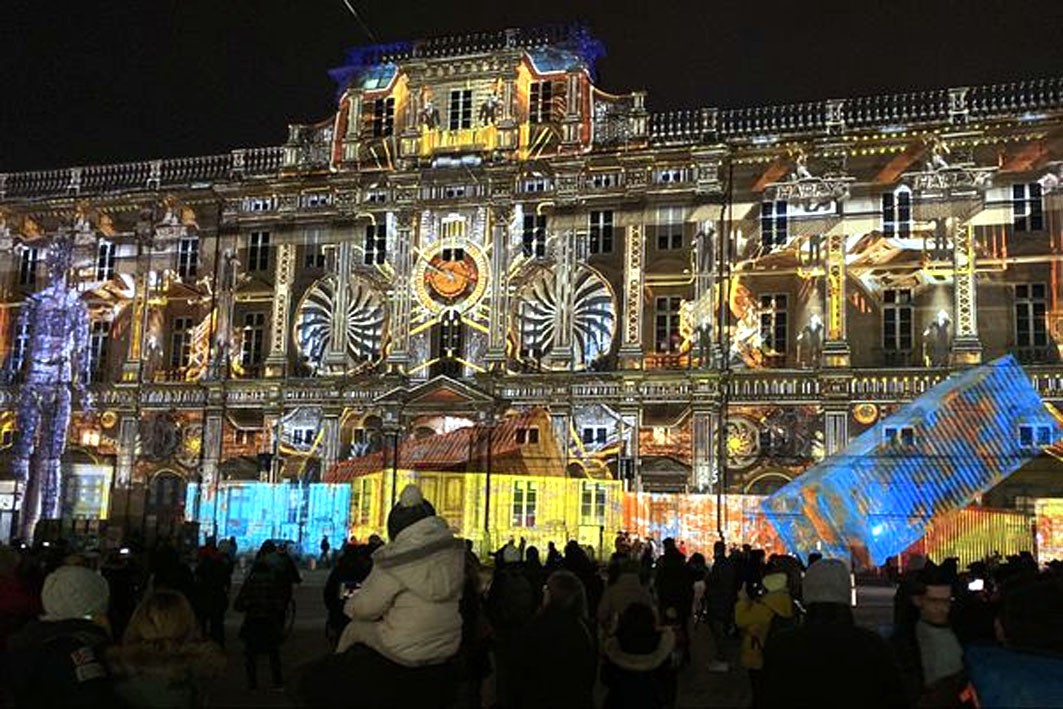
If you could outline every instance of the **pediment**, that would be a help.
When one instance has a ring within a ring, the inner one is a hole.
[[[385,393],[374,402],[379,405],[400,404],[405,409],[435,409],[442,408],[446,410],[462,409],[467,410],[478,410],[493,407],[498,403],[493,396],[481,390],[464,383],[445,376],[439,376],[411,389],[398,388]]]

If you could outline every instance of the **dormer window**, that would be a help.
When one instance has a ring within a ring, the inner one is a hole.
[[[892,447],[905,448],[912,448],[915,444],[915,436],[914,427],[908,426],[888,426],[883,428],[883,435],[884,443]]]
[[[1052,441],[1052,426],[1045,424],[1021,424],[1018,428],[1018,441],[1021,448],[1026,449],[1033,449],[1051,445]]]
[[[392,97],[375,99],[373,104],[372,125],[372,133],[373,137],[386,137],[392,135],[394,127],[395,99]]]
[[[551,121],[553,94],[553,90],[552,83],[548,81],[532,82],[530,89],[529,98],[529,122],[533,124],[545,123]]]
[[[539,431],[538,427],[520,427],[516,429],[516,443],[519,445],[537,445],[539,442]]]

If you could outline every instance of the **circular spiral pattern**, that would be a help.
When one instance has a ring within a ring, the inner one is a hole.
[[[353,278],[343,285],[347,290],[346,324],[347,334],[347,357],[357,367],[378,362],[382,356],[385,320],[385,308],[383,300],[377,291],[360,279]],[[305,293],[297,309],[294,328],[295,340],[301,356],[310,368],[316,371],[321,365],[324,356],[330,346],[333,320],[336,316],[336,299],[338,279],[334,275],[317,280]]]
[[[571,311],[573,339],[572,346],[573,367],[580,370],[590,367],[610,351],[617,320],[615,299],[610,284],[593,268],[580,264],[570,285],[572,289]],[[522,352],[535,359],[550,353],[554,346],[558,309],[568,307],[558,289],[557,279],[552,269],[542,269],[521,290],[515,318],[518,338]]]

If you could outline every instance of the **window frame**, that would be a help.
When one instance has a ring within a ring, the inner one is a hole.
[[[371,133],[374,138],[391,137],[394,133],[395,101],[394,97],[389,96],[374,99],[371,120]]]
[[[534,481],[526,480],[518,480],[513,482],[513,497],[511,507],[511,526],[522,528],[535,528],[537,520],[538,486]]]
[[[1030,183],[1013,183],[1011,196],[1013,227],[1016,232],[1036,232],[1043,231],[1045,227],[1044,216],[1044,195],[1042,187],[1038,182]]]
[[[40,261],[40,251],[37,247],[31,246],[22,246],[20,250],[19,265],[18,286],[33,287],[36,285]]]
[[[531,82],[529,89],[529,123],[534,125],[552,122],[553,116],[553,82],[548,80]]]
[[[786,245],[789,240],[789,206],[787,200],[766,200],[761,203],[760,225],[761,229],[761,248],[770,251]]]
[[[589,215],[588,222],[589,253],[602,255],[614,253],[614,212],[610,210],[592,210]]]
[[[94,265],[94,275],[96,281],[107,281],[113,279],[116,271],[117,253],[117,245],[112,241],[101,239],[97,243],[96,255]]]
[[[786,357],[788,353],[789,339],[789,323],[788,312],[790,297],[788,293],[767,293],[758,295],[758,315],[762,350],[765,354],[780,357]],[[781,298],[782,304],[778,304]],[[782,347],[778,346],[781,341]]]
[[[450,89],[448,101],[448,122],[449,130],[463,130],[472,128],[472,90],[465,88]]]
[[[608,507],[608,488],[606,484],[593,481],[583,481],[581,485],[580,512],[582,525],[605,525]]]
[[[386,262],[387,254],[387,224],[383,220],[366,225],[363,247],[363,265],[382,265]]]
[[[195,326],[191,316],[178,316],[173,318],[171,329],[170,366],[172,370],[178,370],[185,369],[189,364],[191,356],[192,332]]]
[[[243,339],[241,345],[241,363],[244,368],[257,367],[263,365],[265,354],[266,314],[261,311],[251,311],[244,313],[243,321]]]
[[[269,231],[260,230],[250,232],[248,238],[247,255],[248,259],[247,272],[268,273],[270,260],[271,235]]]
[[[180,238],[178,242],[177,255],[177,273],[180,278],[185,279],[195,278],[198,272],[200,243],[199,237],[195,235],[187,235]]]
[[[522,223],[522,253],[525,258],[541,259],[546,257],[546,243],[547,215],[532,213],[524,213]]]
[[[915,311],[912,290],[908,288],[897,288],[883,290],[882,327],[882,348],[884,352],[894,354],[907,354],[912,352],[915,340],[914,335],[914,319]],[[904,326],[905,316],[907,316],[907,332]]]
[[[1016,349],[1020,351],[1037,351],[1045,349],[1049,346],[1047,322],[1048,312],[1048,289],[1045,283],[1032,283],[1014,284],[1014,304],[1013,308],[1014,320],[1013,332]],[[1026,321],[1025,329],[1021,324]]]
[[[678,354],[682,349],[682,336],[680,330],[680,315],[683,297],[674,295],[661,295],[654,298],[654,351],[660,354]],[[662,341],[662,333],[666,339]]]
[[[907,186],[902,185],[892,191],[883,192],[881,196],[881,215],[883,234],[888,237],[905,238],[910,238],[913,225],[913,219],[912,192]]]

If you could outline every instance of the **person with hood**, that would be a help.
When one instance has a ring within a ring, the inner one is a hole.
[[[604,638],[612,635],[620,618],[628,607],[638,603],[654,606],[653,596],[648,588],[642,584],[640,572],[641,568],[637,560],[625,559],[617,564],[618,572],[615,582],[605,588],[596,616]]]
[[[194,709],[205,705],[202,680],[221,674],[225,666],[225,656],[214,642],[201,642],[196,617],[190,604],[181,594],[168,589],[159,589],[148,594],[136,608],[125,633],[122,645],[110,648],[106,659],[115,677],[115,691],[129,709],[152,709],[157,708]]]
[[[443,663],[455,656],[460,646],[462,624],[459,605],[464,579],[465,550],[463,541],[454,535],[416,485],[410,484],[402,490],[398,502],[388,516],[387,525],[390,543],[373,552],[373,568],[361,588],[346,602],[345,613],[352,619],[344,630],[337,648],[339,654],[356,644],[361,644],[400,665],[410,667]]]
[[[848,566],[840,559],[823,559],[810,565],[803,581],[802,596],[807,607],[804,625],[774,634],[764,651],[763,692],[759,699],[762,707],[902,707],[907,705],[899,670],[885,640],[872,631],[855,625],[851,605],[851,578]],[[809,681],[809,678],[829,678],[829,681]]]
[[[752,599],[744,587],[738,590],[739,599],[735,607],[735,623],[740,632],[741,639],[740,664],[747,670],[753,695],[753,706],[760,706],[760,696],[762,692],[762,672],[764,657],[764,651],[773,622],[778,618],[788,620],[793,618],[794,606],[787,589],[787,578],[785,573],[771,573],[763,578],[764,595]]]
[[[112,706],[116,703],[112,679],[103,658],[111,641],[107,619],[109,588],[106,580],[96,572],[80,566],[61,566],[45,578],[41,596],[44,615],[28,624],[8,641],[7,680],[14,707],[89,707]]]
[[[249,689],[257,689],[257,676],[258,656],[265,654],[269,659],[274,688],[283,687],[283,679],[280,650],[284,637],[284,626],[291,585],[286,584],[275,573],[267,555],[260,554],[253,563],[251,571],[240,590],[234,603],[234,610],[244,613],[245,617],[238,633],[245,645],[245,666]]]
[[[652,604],[635,602],[628,605],[620,615],[615,636],[606,639],[603,650],[604,658],[601,670],[601,679],[606,688],[605,709],[666,709],[674,705],[677,691],[676,674],[672,661],[672,653],[675,647],[675,636],[670,628],[658,628]]]

